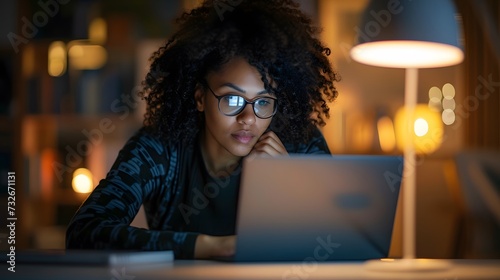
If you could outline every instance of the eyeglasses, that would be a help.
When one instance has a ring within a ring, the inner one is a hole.
[[[243,111],[247,104],[252,104],[254,114],[258,117],[262,119],[266,119],[274,116],[277,110],[277,99],[270,97],[261,97],[257,98],[252,101],[247,101],[243,96],[229,94],[220,96],[216,95],[210,87],[206,81],[205,84],[210,91],[218,101],[218,108],[221,113],[227,116],[233,116],[237,115]]]

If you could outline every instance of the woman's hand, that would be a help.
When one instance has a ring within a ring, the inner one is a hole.
[[[235,249],[236,237],[235,235],[227,236],[213,236],[201,234],[196,238],[194,257],[196,259],[209,259],[215,257],[223,257],[230,256],[234,255]]]
[[[249,156],[255,156],[262,155],[274,157],[280,155],[289,155],[283,144],[276,134],[272,131],[268,131],[261,136],[258,141],[254,146],[252,150],[249,154]]]

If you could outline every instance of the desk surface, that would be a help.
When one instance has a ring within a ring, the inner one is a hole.
[[[153,279],[428,279],[451,280],[480,279],[500,279],[500,260],[450,260],[451,265],[449,270],[429,272],[379,272],[367,270],[364,262],[327,263],[306,263],[298,262],[294,263],[266,264],[260,263],[246,264],[224,263],[212,261],[176,261],[167,264],[150,266],[124,266],[120,267],[92,266],[32,265],[17,264],[14,272],[9,272],[5,264],[1,265],[0,279],[48,279],[52,280],[63,279],[77,280],[82,279],[130,280]]]

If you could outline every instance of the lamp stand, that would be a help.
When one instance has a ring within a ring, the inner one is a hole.
[[[449,269],[450,265],[448,261],[433,259],[420,259],[416,258],[416,165],[416,157],[414,140],[414,113],[417,102],[418,76],[418,69],[414,68],[407,68],[405,72],[405,100],[407,137],[404,150],[403,193],[403,258],[399,259],[390,259],[370,260],[365,263],[365,268],[369,270],[382,271],[437,271]]]

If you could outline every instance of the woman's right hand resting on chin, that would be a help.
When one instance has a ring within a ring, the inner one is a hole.
[[[235,245],[236,237],[235,235],[227,236],[213,236],[201,234],[196,238],[194,257],[196,259],[210,259],[216,257],[223,257],[232,256],[235,251]]]

